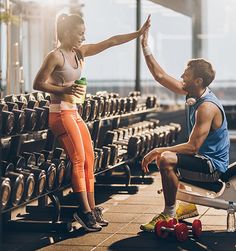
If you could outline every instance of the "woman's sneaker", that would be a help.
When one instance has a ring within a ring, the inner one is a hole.
[[[82,212],[75,212],[73,215],[74,219],[80,223],[86,231],[93,232],[100,231],[102,228],[96,221],[95,217],[93,213],[93,212],[84,213]]]
[[[97,223],[101,226],[107,226],[109,222],[103,218],[103,214],[102,212],[103,208],[101,207],[95,207],[93,210],[94,215]]]

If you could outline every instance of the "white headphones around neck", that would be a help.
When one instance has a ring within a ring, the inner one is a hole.
[[[197,99],[193,97],[190,97],[186,99],[186,105],[191,106],[195,104],[196,104],[197,100],[201,99],[202,98],[207,95],[210,91],[209,88],[206,88],[206,89],[202,95],[198,98]]]

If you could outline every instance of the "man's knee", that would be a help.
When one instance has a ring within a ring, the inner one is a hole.
[[[159,165],[160,171],[172,171],[177,162],[177,158],[176,153],[170,152],[171,151],[166,151],[162,153],[160,157],[160,167]]]

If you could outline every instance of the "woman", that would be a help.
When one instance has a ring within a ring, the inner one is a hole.
[[[69,15],[63,14],[58,17],[57,24],[57,34],[60,45],[47,55],[34,81],[34,89],[50,93],[51,99],[49,118],[49,126],[52,131],[57,137],[73,164],[72,173],[72,187],[80,206],[78,211],[74,214],[74,218],[88,231],[97,231],[101,230],[102,226],[106,226],[109,223],[103,219],[101,208],[95,206],[94,191],[94,172],[93,174],[94,155],[91,138],[85,123],[79,115],[76,108],[75,97],[79,97],[84,94],[84,90],[73,82],[77,79],[80,79],[82,66],[85,57],[97,54],[111,47],[128,42],[142,35],[150,25],[150,16],[146,21],[142,27],[137,31],[132,33],[114,36],[101,42],[94,44],[81,44],[85,39],[85,27],[83,19],[77,15]]]

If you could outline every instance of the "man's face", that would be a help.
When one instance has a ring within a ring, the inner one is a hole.
[[[181,77],[183,80],[183,90],[187,92],[187,93],[191,93],[195,88],[195,78],[194,78],[192,70],[188,67],[187,66],[184,72]]]

